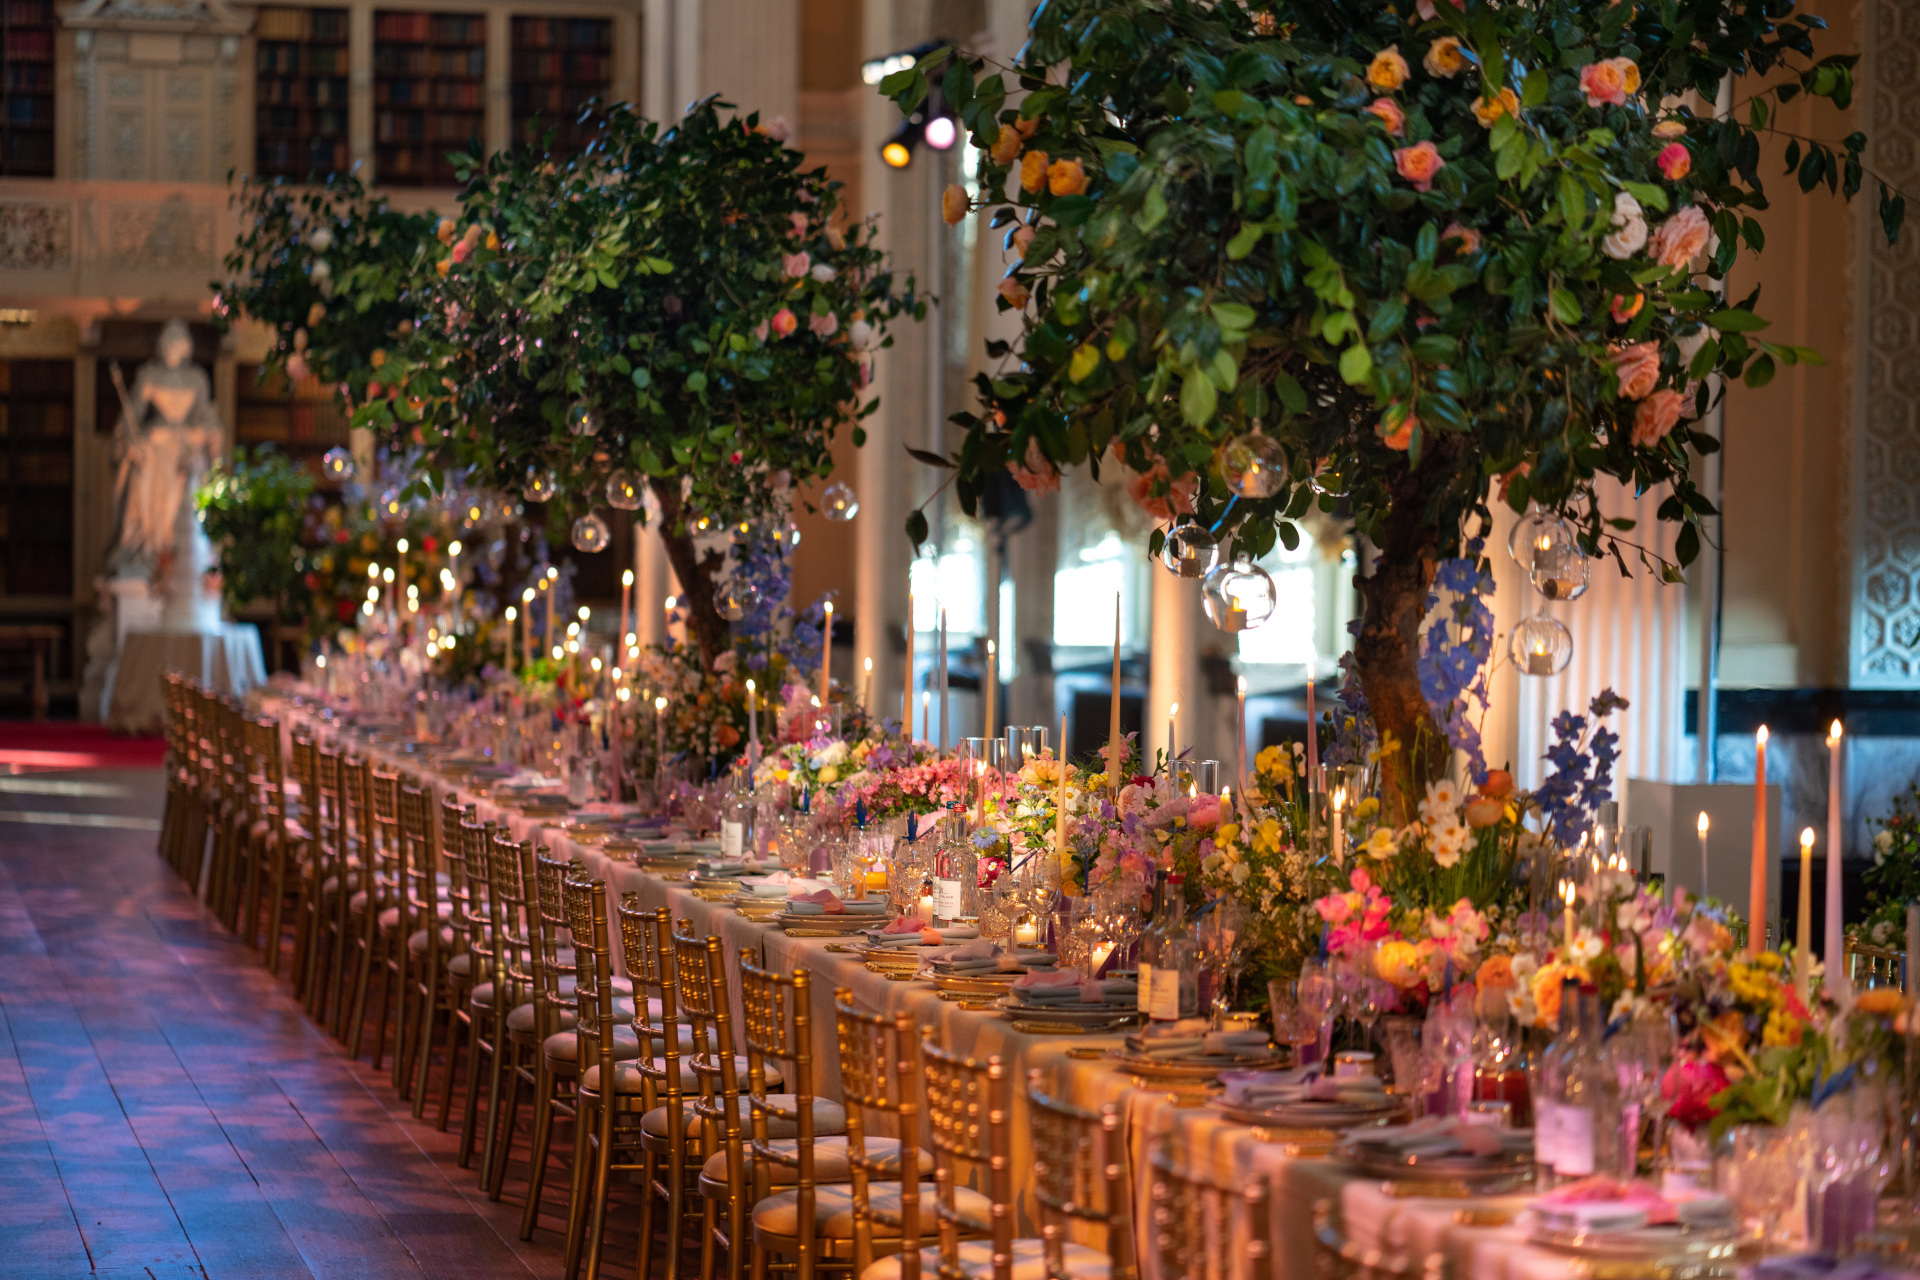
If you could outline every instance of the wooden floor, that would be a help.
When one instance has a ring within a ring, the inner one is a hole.
[[[454,1158],[455,1138],[414,1120],[380,1073],[350,1061],[243,947],[212,921],[155,853],[161,799],[158,769],[0,776],[0,1278],[79,1277],[552,1277],[562,1275],[556,1214],[564,1212],[566,1172],[557,1161],[548,1178],[550,1214],[530,1245],[517,1240],[525,1164],[517,1164],[504,1201],[490,1204]],[[611,1246],[604,1274],[632,1275],[631,1234]]]

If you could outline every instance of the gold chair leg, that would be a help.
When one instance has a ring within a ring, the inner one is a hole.
[[[497,1202],[502,1198],[517,1124],[521,1090],[520,1066],[521,1062],[521,1047],[508,1042],[502,1074],[503,1093],[501,1114],[502,1122],[498,1129],[488,1176],[483,1182],[490,1200]]]
[[[477,1133],[480,1084],[480,1057],[483,1051],[483,1043],[480,1033],[479,1012],[475,1012],[468,1025],[468,1059],[461,1134],[459,1165],[464,1168],[470,1166]],[[497,1104],[497,1079],[490,1074],[487,1083],[490,1096],[489,1106]],[[494,1055],[492,1048],[485,1049],[490,1060]]]
[[[587,1097],[576,1090],[575,1114],[573,1128],[573,1162],[570,1170],[565,1252],[566,1276],[571,1280],[577,1274],[583,1241],[587,1206],[594,1178],[590,1138],[592,1124],[598,1110]]]
[[[639,1239],[636,1274],[641,1277],[649,1277],[651,1273],[655,1227],[655,1207],[654,1182],[657,1175],[658,1163],[656,1155],[643,1147],[640,1157],[639,1182],[644,1191],[639,1223]]]
[[[522,1240],[531,1240],[537,1222],[547,1163],[550,1152],[554,1114],[553,1093],[557,1083],[547,1064],[542,1049],[535,1082],[535,1113],[529,1160],[529,1181],[520,1234]]]
[[[598,1125],[599,1149],[595,1163],[590,1219],[587,1234],[587,1280],[598,1280],[610,1186],[613,1145],[613,1106],[615,1095],[612,1091],[615,1081],[603,1081],[603,1105],[599,1108]]]

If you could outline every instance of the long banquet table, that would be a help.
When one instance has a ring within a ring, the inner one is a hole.
[[[727,905],[704,900],[685,886],[614,858],[547,821],[503,806],[433,772],[426,758],[376,742],[354,731],[349,723],[282,689],[261,699],[289,735],[297,724],[322,740],[335,738],[381,764],[417,777],[433,790],[435,822],[441,800],[450,797],[510,831],[516,840],[533,839],[563,857],[577,858],[608,886],[610,905],[630,891],[648,908],[662,907],[724,941],[736,991],[741,950],[787,972],[804,968],[812,980],[815,1089],[822,1096],[840,1099],[833,1011],[835,991],[847,988],[862,1007],[875,1012],[909,1011],[917,1025],[937,1028],[944,1044],[966,1047],[976,1057],[999,1055],[1016,1084],[1012,1122],[1014,1169],[1031,1168],[1025,1101],[1027,1074],[1037,1070],[1048,1090],[1089,1109],[1113,1100],[1125,1108],[1136,1193],[1137,1248],[1144,1280],[1157,1280],[1144,1176],[1151,1144],[1165,1141],[1172,1156],[1187,1167],[1209,1170],[1223,1185],[1235,1186],[1259,1174],[1270,1190],[1270,1236],[1280,1277],[1313,1263],[1315,1203],[1327,1199],[1345,1236],[1363,1249],[1446,1256],[1451,1274],[1476,1280],[1557,1280],[1573,1270],[1571,1259],[1535,1246],[1513,1225],[1488,1225],[1524,1205],[1523,1197],[1456,1199],[1398,1195],[1380,1182],[1356,1177],[1335,1161],[1305,1156],[1193,1099],[1143,1084],[1110,1062],[1083,1052],[1119,1046],[1120,1036],[1038,1036],[1019,1032],[998,1015],[946,1001],[926,982],[899,981],[869,970],[857,957],[829,949],[832,940],[789,936],[776,925],[751,921]],[[1030,1184],[1022,1187],[1020,1230],[1034,1232]],[[1246,1222],[1235,1222],[1236,1237],[1248,1230]]]

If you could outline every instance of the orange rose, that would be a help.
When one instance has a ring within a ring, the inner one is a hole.
[[[1041,122],[1037,116],[1033,118],[1017,118],[1013,126],[1023,139],[1031,138],[1039,129]]]
[[[1477,796],[1467,802],[1463,809],[1468,825],[1477,830],[1482,830],[1498,824],[1503,817],[1505,807],[1502,801],[1484,796]]]
[[[996,164],[1007,165],[1019,156],[1024,140],[1016,129],[1003,125],[988,150],[990,159]]]
[[[1019,310],[1026,306],[1030,298],[1030,290],[1014,275],[1010,274],[998,284],[997,291],[999,295],[1012,309]]]
[[[1374,115],[1382,121],[1386,132],[1391,136],[1400,136],[1404,134],[1405,118],[1403,110],[1389,98],[1379,97],[1365,109],[1367,113]]]
[[[1474,983],[1483,990],[1510,990],[1517,986],[1512,967],[1512,957],[1505,954],[1496,954],[1487,957],[1473,976]]]
[[[1615,350],[1609,357],[1615,366],[1620,398],[1640,401],[1653,391],[1659,377],[1659,344],[1655,342],[1642,342]]]
[[[1503,87],[1497,94],[1484,97],[1474,104],[1472,110],[1478,122],[1485,128],[1490,128],[1500,119],[1507,116],[1518,117],[1520,106],[1517,94],[1509,87]]]
[[[1648,245],[1653,255],[1662,266],[1673,268],[1686,266],[1696,256],[1705,251],[1712,236],[1711,224],[1699,206],[1688,204],[1654,229]]]
[[[1407,451],[1410,447],[1412,434],[1418,423],[1417,417],[1409,412],[1398,428],[1389,430],[1384,419],[1377,426],[1378,433],[1388,448],[1397,451]]]
[[[950,184],[943,190],[942,201],[942,218],[947,225],[957,225],[965,219],[969,211],[969,199],[965,188],[959,184]]]
[[[1643,293],[1636,292],[1630,300],[1620,295],[1613,295],[1610,306],[1610,315],[1614,322],[1623,324],[1629,321],[1641,311],[1646,300]]]
[[[1400,88],[1406,81],[1409,75],[1408,64],[1395,45],[1380,51],[1370,62],[1367,72],[1368,83],[1377,89],[1391,92]]]
[[[1044,151],[1030,150],[1021,157],[1020,182],[1022,189],[1030,193],[1037,193],[1047,184],[1048,174],[1049,158]]]
[[[1511,772],[1500,769],[1493,769],[1488,771],[1487,777],[1480,789],[1481,794],[1496,799],[1505,799],[1514,792],[1514,780]]]
[[[1062,159],[1049,166],[1047,172],[1047,186],[1052,195],[1060,197],[1083,194],[1088,186],[1088,179],[1078,159]]]
[[[1629,59],[1623,57],[1599,61],[1580,70],[1580,85],[1590,107],[1600,107],[1606,105],[1624,106],[1629,95],[1637,91],[1640,83],[1640,74],[1636,64]]]
[[[1412,146],[1395,149],[1393,154],[1397,171],[1419,191],[1425,192],[1431,189],[1434,179],[1446,163],[1432,141],[1422,141]]]
[[[1658,444],[1677,424],[1685,400],[1680,392],[1670,389],[1660,389],[1648,396],[1636,409],[1632,431],[1632,441],[1636,446],[1647,447]]]
[[[1482,243],[1481,234],[1475,229],[1463,226],[1456,222],[1448,224],[1441,232],[1441,240],[1454,239],[1460,241],[1456,252],[1462,256],[1469,256],[1479,251]]]
[[[1431,75],[1443,78],[1450,78],[1468,67],[1468,59],[1458,39],[1452,36],[1445,36],[1435,41],[1429,48],[1423,60],[1423,68]]]

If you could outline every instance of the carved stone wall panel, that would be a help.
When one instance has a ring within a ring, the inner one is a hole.
[[[177,272],[217,270],[216,219],[207,217],[205,208],[179,197],[155,203],[105,205],[101,265],[110,271]]]
[[[1850,679],[1860,687],[1920,688],[1920,245],[1911,233],[1888,247],[1873,210],[1873,192],[1863,193],[1862,280],[1865,286],[1860,328],[1859,403],[1853,462],[1853,574]],[[1907,0],[1866,0],[1860,96],[1871,146],[1870,163],[1892,183],[1911,191],[1920,180],[1920,99],[1911,90],[1920,77],[1920,7]]]
[[[71,271],[74,261],[74,208],[70,202],[36,203],[0,201],[0,270],[36,270]]]

